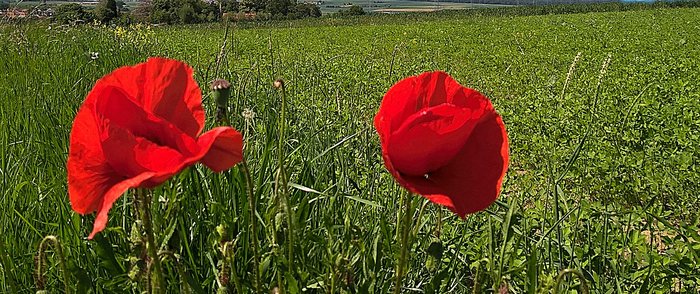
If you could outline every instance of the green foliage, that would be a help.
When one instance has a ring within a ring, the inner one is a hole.
[[[267,0],[267,5],[266,3],[265,11],[269,13],[274,17],[286,16],[291,8],[293,8],[293,4],[292,0]]]
[[[197,20],[197,13],[194,8],[191,4],[184,4],[184,5],[177,8],[177,15],[179,19],[179,23],[186,24],[191,23],[195,23]]]
[[[107,24],[111,22],[111,21],[119,16],[117,5],[117,2],[114,0],[100,0],[94,11],[95,19],[102,23]]]
[[[265,10],[267,2],[266,0],[241,0],[240,3],[240,7],[242,11],[247,12],[261,12]]]
[[[239,2],[235,0],[221,0],[220,3],[221,3],[222,13],[234,13],[239,11]]]
[[[270,14],[273,19],[297,19],[313,17],[320,17],[321,13],[320,9],[317,5],[309,3],[295,3],[295,1],[289,0],[269,0],[265,9],[265,12]]]
[[[321,17],[321,13],[320,8],[316,5],[309,3],[298,3],[293,7],[289,13],[289,19],[299,19],[312,17],[314,18]]]
[[[150,15],[150,22],[155,23],[180,24],[188,24],[202,22],[208,19],[208,15],[207,4],[201,1],[195,0],[154,0],[151,2]]]
[[[357,5],[352,5],[347,9],[342,9],[335,13],[335,15],[340,16],[355,16],[364,15],[365,13],[364,9],[361,6]]]
[[[70,3],[66,4],[62,4],[57,6],[54,10],[53,21],[64,24],[70,23],[83,22],[89,22],[92,18],[90,14],[84,10],[83,6],[77,3]]]
[[[231,35],[218,74],[214,62],[222,48],[223,25],[100,27],[55,26],[50,30],[38,24],[0,25],[0,242],[0,292],[15,293],[33,291],[32,258],[43,235],[56,234],[64,246],[74,291],[81,293],[93,288],[106,293],[141,292],[137,279],[145,267],[136,241],[128,235],[136,223],[131,192],[123,196],[110,212],[109,228],[94,241],[85,240],[94,218],[72,212],[66,192],[65,162],[69,141],[69,131],[76,111],[96,80],[117,67],[144,61],[148,56],[167,56],[189,62],[202,89],[214,78],[227,78],[232,84],[231,110],[232,124],[246,135],[246,153],[258,202],[257,216],[262,257],[261,272],[264,285],[276,285],[278,275],[292,288],[314,293],[387,293],[392,289],[394,258],[398,252],[396,230],[399,190],[383,166],[380,147],[371,121],[388,87],[403,77],[437,69],[448,71],[461,83],[489,95],[502,116],[509,133],[511,163],[500,200],[485,212],[460,219],[432,204],[414,218],[412,255],[404,285],[430,293],[493,293],[506,284],[511,293],[552,293],[560,268],[580,269],[593,293],[695,293],[700,285],[700,200],[697,195],[700,124],[700,24],[700,8],[665,9],[519,17],[508,14],[521,9],[499,10],[506,17],[483,15],[472,11],[301,21],[248,25],[256,29],[237,28]],[[251,230],[243,174],[237,169],[218,174],[196,165],[154,190],[154,219],[159,246],[174,253],[186,272],[179,274],[174,261],[165,263],[170,292],[179,293],[185,286],[197,293],[214,293],[220,256],[217,226],[235,241],[232,274],[239,277],[244,290],[252,293]],[[270,85],[276,77],[284,77],[288,88],[288,131],[284,145],[290,182],[289,197],[296,223],[294,272],[278,250],[286,250],[287,226],[275,223],[280,205],[273,199],[280,100]],[[601,65],[611,52],[612,60],[597,95]],[[567,277],[559,291],[575,290],[580,280]],[[211,118],[214,102],[204,89],[204,104]],[[576,53],[583,52],[569,79],[567,73]],[[60,276],[48,274],[47,285],[62,285]],[[438,243],[435,222],[441,214],[444,218]],[[416,208],[426,200],[412,197]],[[100,59],[91,59],[89,52],[100,52]],[[281,242],[272,246],[273,235]]]

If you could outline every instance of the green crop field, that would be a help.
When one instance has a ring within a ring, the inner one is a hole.
[[[35,258],[42,237],[54,234],[61,243],[67,274],[62,273],[57,251],[49,246],[45,287],[52,293],[63,293],[65,281],[72,292],[133,293],[144,291],[143,254],[138,245],[140,222],[135,221],[134,192],[128,192],[112,207],[108,227],[93,240],[87,240],[95,215],[81,216],[71,210],[67,192],[66,169],[70,130],[76,111],[97,79],[121,66],[143,62],[150,56],[166,56],[190,63],[204,94],[208,129],[214,126],[214,103],[207,85],[217,77],[232,81],[231,124],[245,134],[245,151],[256,196],[256,231],[252,231],[244,174],[237,168],[217,175],[198,164],[153,190],[155,243],[168,254],[164,262],[168,292],[212,293],[224,285],[247,293],[255,291],[253,237],[260,241],[260,272],[264,293],[280,285],[289,293],[387,293],[393,290],[396,258],[399,253],[398,219],[403,192],[383,166],[380,143],[372,122],[384,93],[399,79],[426,71],[443,69],[464,85],[490,96],[509,133],[511,161],[500,199],[486,210],[462,219],[419,196],[413,196],[412,244],[402,293],[580,293],[581,277],[592,293],[698,293],[700,287],[700,39],[700,8],[676,8],[581,14],[501,17],[448,13],[416,18],[412,15],[292,22],[244,28],[223,25],[114,27],[8,23],[0,25],[0,293],[36,293]],[[287,81],[287,133],[282,143],[290,186],[289,211],[276,196],[280,92],[271,85],[277,77]],[[558,290],[553,288],[559,273],[568,268],[582,275],[565,275]],[[221,239],[233,241],[226,259],[222,252]]]
[[[436,10],[473,9],[474,8],[503,7],[508,5],[477,4],[475,3],[461,3],[445,1],[423,1],[401,0],[359,0],[354,1],[338,0],[325,0],[327,1],[322,1],[320,7],[323,13],[331,13],[343,9],[347,9],[351,4],[361,6],[365,11],[372,12],[391,12],[391,10],[407,11],[413,9]]]

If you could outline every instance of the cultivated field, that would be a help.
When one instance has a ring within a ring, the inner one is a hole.
[[[402,191],[383,166],[379,142],[372,121],[384,93],[392,84],[405,77],[436,69],[447,71],[464,85],[489,95],[508,128],[511,162],[500,199],[486,211],[462,219],[435,205],[425,205],[426,199],[414,195],[414,241],[408,273],[404,282],[404,293],[492,293],[505,286],[512,293],[550,293],[558,273],[567,268],[579,270],[593,293],[698,293],[700,286],[700,164],[700,8],[682,8],[619,12],[514,17],[466,16],[457,13],[414,20],[411,16],[394,16],[377,24],[355,20],[345,26],[342,19],[328,21],[337,26],[281,23],[277,26],[240,29],[232,27],[222,52],[225,28],[219,25],[114,28],[87,26],[72,27],[43,24],[0,24],[0,292],[34,292],[33,263],[39,242],[46,235],[56,235],[62,243],[67,262],[69,285],[77,292],[93,289],[96,293],[139,292],[129,276],[136,258],[130,236],[135,227],[132,192],[121,198],[110,212],[109,227],[94,240],[86,240],[95,217],[82,217],[71,210],[67,194],[66,171],[69,132],[76,111],[96,80],[119,66],[138,63],[155,54],[183,60],[195,68],[195,76],[204,90],[214,78],[227,78],[233,83],[232,124],[247,135],[245,151],[255,185],[263,287],[269,290],[283,280],[289,293],[387,293],[393,289],[395,256],[399,253],[396,226]],[[156,189],[154,211],[156,242],[180,258],[184,279],[172,262],[165,262],[170,293],[181,287],[203,294],[217,290],[221,259],[218,231],[234,240],[231,279],[247,291],[253,291],[252,235],[243,174],[237,169],[218,175],[196,165]],[[280,76],[287,81],[286,169],[290,176],[294,230],[292,243],[273,191],[277,166],[277,129],[280,95],[270,84]],[[51,252],[46,287],[55,292],[63,291],[63,277]],[[567,276],[560,289],[578,290],[579,279]],[[205,93],[209,129],[213,126],[213,99]],[[285,260],[290,248],[293,259]]]
[[[347,9],[350,5],[347,4],[360,5],[366,12],[382,12],[389,13],[394,12],[420,9],[419,11],[454,10],[459,9],[485,8],[492,7],[504,7],[508,5],[477,4],[475,3],[461,3],[445,1],[422,1],[400,0],[358,0],[354,1],[334,0],[326,0],[321,3],[320,7],[323,13],[331,13],[343,9]]]

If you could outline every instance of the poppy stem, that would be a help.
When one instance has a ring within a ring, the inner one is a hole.
[[[163,293],[164,287],[163,289],[164,284],[160,259],[157,253],[150,211],[151,198],[148,192],[143,189],[138,189],[136,198],[140,203],[139,207],[141,211],[140,212],[147,239],[147,247],[153,271],[153,276],[152,291],[155,293]]]
[[[261,286],[261,279],[259,271],[260,258],[256,213],[257,213],[252,180],[248,165],[244,154],[240,163],[238,166],[245,179],[248,204],[249,208],[250,222],[250,229],[249,238],[251,238],[253,245],[255,285],[256,293],[262,293]],[[217,97],[217,122],[221,125],[230,126],[231,124],[227,111],[228,107],[228,97],[231,93],[227,85],[225,89],[218,89],[218,91],[214,91],[214,96]],[[243,133],[247,136],[249,134]],[[221,84],[223,82],[217,82]]]
[[[437,221],[435,231],[435,236],[437,239],[441,239],[440,238],[442,227],[442,221],[443,215],[442,211],[443,211],[440,207],[437,212]]]
[[[395,294],[401,293],[401,291],[403,280],[406,270],[406,265],[408,257],[408,251],[410,244],[410,235],[412,219],[412,203],[409,191],[401,196],[404,208],[403,211],[403,218],[400,223],[401,229],[396,231],[401,233],[396,235],[398,240],[400,237],[401,242],[399,259],[397,264],[396,273],[396,285],[394,291]]]
[[[283,279],[282,268],[281,264],[284,262],[280,261],[282,254],[280,251],[284,251],[279,247],[279,237],[277,233],[277,229],[280,225],[280,221],[276,216],[270,221],[272,222],[271,231],[270,235],[272,240],[272,252],[275,259],[276,270],[275,274],[277,282],[277,286],[273,289],[272,293],[286,294],[286,291]],[[279,185],[277,184],[279,181],[279,173],[275,173],[275,179],[274,194],[279,196]],[[281,206],[279,197],[274,197],[275,206],[277,207]]]
[[[178,273],[180,277],[181,282],[180,293],[190,293],[192,292],[187,282],[188,277],[184,269],[179,257],[172,252],[163,250],[158,252],[159,256],[161,256],[163,261],[170,259],[174,264],[175,268]]]
[[[260,258],[259,252],[258,235],[256,214],[257,212],[252,180],[245,156],[243,156],[239,168],[245,177],[246,187],[246,193],[247,191],[250,219],[250,232],[249,236],[253,244],[253,256],[255,281],[256,293],[262,293],[261,284],[261,278],[259,270]]]
[[[234,253],[233,248],[235,243],[229,241],[224,244],[223,249],[223,253],[224,261],[223,259],[221,274],[226,275],[225,280],[232,280],[237,293],[244,293],[242,286],[238,277],[235,270],[233,258]],[[219,281],[222,283],[222,288],[219,288],[219,290],[226,289],[226,285],[223,285],[224,283],[228,283],[228,281]],[[221,293],[226,293],[225,291]]]
[[[288,191],[288,181],[286,172],[284,166],[284,160],[285,134],[286,120],[285,116],[286,112],[286,90],[284,82],[281,78],[274,82],[274,86],[280,90],[281,101],[281,105],[279,121],[278,158],[280,187],[281,191],[280,195],[283,202],[284,214],[286,215],[287,229],[287,244],[288,250],[287,257],[288,267],[290,272],[294,273],[294,253],[293,249],[294,245],[294,221],[293,212],[289,198]]]

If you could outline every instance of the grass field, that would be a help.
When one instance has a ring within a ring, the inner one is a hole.
[[[500,200],[484,212],[461,219],[434,205],[427,205],[423,214],[414,214],[414,243],[404,293],[494,293],[505,284],[511,293],[550,293],[560,269],[579,269],[593,293],[698,293],[700,286],[700,168],[700,34],[700,8],[681,8],[603,13],[509,17],[447,15],[415,21],[409,16],[395,16],[378,24],[354,20],[346,26],[290,26],[231,29],[219,72],[214,64],[225,35],[221,25],[114,28],[86,26],[73,27],[42,24],[0,24],[0,293],[34,293],[33,260],[42,237],[55,234],[63,244],[72,289],[79,292],[90,289],[97,293],[134,293],[144,289],[128,277],[136,254],[129,239],[135,226],[131,192],[112,209],[108,229],[92,241],[85,240],[92,227],[93,216],[82,217],[71,211],[67,194],[65,165],[72,119],[96,79],[120,66],[141,62],[154,55],[181,59],[192,65],[202,88],[217,76],[233,83],[233,126],[246,132],[246,158],[250,164],[258,203],[258,231],[251,233],[243,175],[236,169],[217,176],[199,165],[186,171],[153,192],[159,200],[153,209],[157,243],[178,256],[187,278],[181,279],[173,263],[165,262],[171,293],[182,287],[204,294],[217,290],[222,257],[217,240],[217,225],[235,242],[232,274],[247,291],[253,291],[251,235],[260,239],[262,262],[260,267],[265,290],[283,281],[289,293],[384,293],[392,291],[395,255],[399,253],[396,232],[401,190],[384,168],[372,119],[387,88],[404,77],[435,69],[446,70],[461,83],[489,95],[502,116],[509,133],[511,164]],[[271,83],[277,77],[285,78],[288,91],[288,133],[284,141],[294,223],[293,259],[286,259],[287,228],[273,195],[279,98]],[[51,252],[46,286],[55,293],[63,290],[63,278]],[[576,291],[580,280],[566,277],[560,290]],[[207,93],[208,128],[212,126],[213,102]],[[440,259],[431,244],[438,242],[444,246]],[[252,120],[240,116],[245,109],[256,113]],[[439,238],[436,233],[436,218],[443,217]],[[600,70],[608,56],[611,61],[603,75]],[[427,201],[413,196],[417,208]],[[571,62],[581,54],[569,76]],[[99,52],[99,59],[91,60],[91,52]]]

